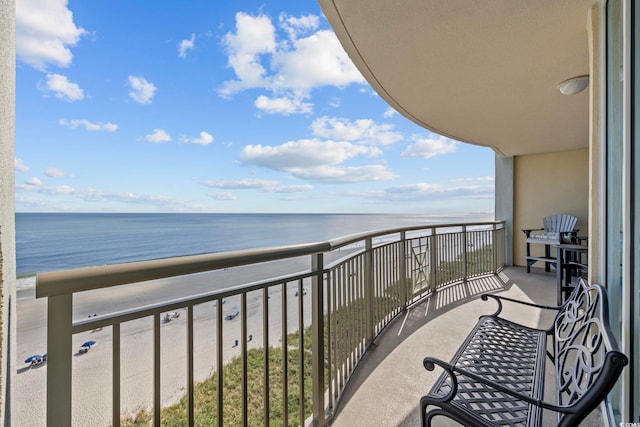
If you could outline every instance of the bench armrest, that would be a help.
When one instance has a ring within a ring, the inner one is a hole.
[[[437,365],[444,369],[451,380],[451,390],[447,395],[440,397],[430,396],[431,400],[444,403],[449,402],[454,398],[457,392],[458,386],[457,378],[454,372],[472,379],[475,381],[488,386],[494,389],[541,408],[563,413],[577,413],[576,407],[568,407],[560,406],[546,402],[540,399],[534,399],[527,395],[520,393],[484,377],[436,358],[427,356],[423,359],[423,364],[426,370],[433,371]]]
[[[501,312],[503,307],[502,301],[506,301],[519,304],[541,309],[552,310],[559,310],[562,306],[550,306],[542,305],[531,303],[524,301],[510,298],[493,294],[481,294],[481,300],[486,301],[490,298],[494,299],[498,304],[498,308],[495,313],[494,313],[489,316],[494,317],[498,316]]]

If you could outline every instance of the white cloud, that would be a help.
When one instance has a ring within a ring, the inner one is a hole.
[[[433,139],[435,138],[422,138],[414,135],[413,139],[414,143],[409,146],[401,155],[402,157],[409,158],[420,158],[429,159],[439,155],[456,152],[458,142],[445,138]]]
[[[264,15],[253,17],[239,11],[236,15],[236,33],[226,33],[223,43],[228,54],[228,63],[233,69],[239,80],[224,83],[221,93],[225,96],[253,87],[265,87],[268,83],[264,78],[266,70],[260,62],[260,55],[276,52],[276,44],[275,29],[271,22],[270,18]]]
[[[291,41],[290,48],[284,43],[279,46],[286,46],[275,53],[272,59],[272,68],[274,72],[273,80],[274,88],[308,92],[315,88],[323,86],[332,86],[343,87],[353,83],[365,84],[365,80],[353,64],[333,32],[329,30],[320,30],[310,36]]]
[[[208,187],[212,188],[229,189],[264,189],[273,187],[279,184],[277,181],[268,180],[248,179],[242,179],[240,180],[218,181],[204,181],[203,184]]]
[[[229,192],[222,192],[220,193],[216,193],[211,195],[212,198],[216,200],[225,201],[230,201],[235,200],[238,198],[236,196]]]
[[[382,191],[374,191],[361,194],[360,196],[369,199],[381,200],[389,202],[401,202],[445,200],[451,201],[456,200],[481,199],[490,199],[494,197],[494,185],[474,186],[468,186],[448,185],[422,182],[420,183],[406,184],[386,188]]]
[[[43,186],[41,180],[35,177],[25,182],[25,185],[16,185],[16,190],[23,190],[41,193],[41,194],[54,195],[71,195],[80,193],[75,189],[66,185],[51,187]]]
[[[154,132],[145,136],[145,139],[150,142],[156,143],[169,142],[171,141],[171,137],[165,130],[161,129],[154,129]]]
[[[50,194],[59,195],[64,195],[77,193],[77,190],[69,186],[63,185],[62,186],[58,186],[49,188],[43,188],[42,191],[43,192]]]
[[[399,141],[403,138],[401,133],[391,131],[394,126],[389,124],[378,125],[373,120],[367,119],[360,119],[353,122],[343,118],[331,118],[324,116],[314,120],[311,126],[313,134],[317,136],[349,141],[355,141],[360,144],[383,145],[389,145]]]
[[[478,177],[464,178],[452,179],[451,182],[460,182],[464,183],[481,182],[495,182],[495,178],[493,177],[487,176],[485,177]]]
[[[395,116],[397,114],[398,114],[396,110],[390,107],[383,113],[383,117],[388,118]]]
[[[307,99],[314,88],[325,86],[337,86],[341,87],[354,83],[365,84],[365,80],[354,66],[333,32],[329,30],[318,30],[320,20],[318,16],[310,15],[295,18],[283,14],[279,18],[279,32],[267,15],[252,16],[239,12],[236,16],[236,30],[226,34],[223,41],[228,57],[228,64],[235,71],[236,79],[224,82],[219,92],[221,96],[226,97],[250,88],[264,89],[273,93],[273,99]],[[275,110],[271,111],[292,114],[288,109]]]
[[[14,169],[20,172],[24,172],[25,173],[30,171],[30,169],[21,159],[17,158],[15,158],[14,163]]]
[[[385,191],[390,194],[415,194],[419,193],[423,194],[432,193],[441,193],[446,191],[446,187],[440,184],[422,183],[415,183],[413,184],[409,184],[391,187],[387,188]]]
[[[48,168],[45,170],[45,174],[50,177],[55,178],[63,177],[67,175],[62,170],[55,168]]]
[[[26,184],[30,186],[41,186],[42,184],[41,180],[40,179],[36,177],[32,177],[25,181]]]
[[[65,100],[70,102],[84,99],[84,93],[78,84],[70,82],[67,77],[63,75],[48,73],[46,82],[38,85],[40,90],[53,92],[56,98]]]
[[[336,184],[341,183],[349,183],[368,182],[386,180],[398,177],[384,165],[369,165],[367,166],[341,167],[327,166],[323,166],[308,168],[294,168],[289,171],[294,177],[315,182],[332,183]]]
[[[130,75],[128,78],[131,89],[129,92],[129,96],[136,102],[143,104],[151,104],[152,100],[157,89],[154,84],[148,81],[142,77],[132,76]]]
[[[244,147],[240,154],[241,161],[247,165],[252,165],[289,173],[295,178],[317,182],[345,183],[386,180],[397,177],[385,166],[381,165],[351,166],[337,166],[348,160],[361,155],[374,156],[380,154],[380,150],[376,147],[359,145],[344,141],[323,141],[316,139],[306,139],[297,141],[292,141],[276,146],[250,145]]]
[[[202,145],[207,145],[213,142],[214,141],[214,137],[210,134],[204,131],[201,131],[198,138],[191,140],[191,142]]]
[[[244,190],[256,189],[274,193],[294,193],[307,191],[312,189],[312,185],[281,185],[278,181],[253,179],[240,179],[242,180],[218,181],[204,181],[203,184],[208,187],[213,188],[227,189]]]
[[[18,59],[40,70],[44,70],[48,64],[54,64],[61,67],[66,67],[71,64],[73,56],[69,47],[76,46],[82,35],[87,33],[84,29],[76,26],[73,20],[73,14],[68,8],[68,0],[17,0],[16,5],[16,51]]]
[[[298,141],[293,141],[277,146],[249,145],[244,147],[240,154],[240,159],[246,164],[254,165],[282,171],[289,171],[293,168],[302,168],[341,163],[350,158],[363,154],[369,154],[370,150],[366,147],[344,142],[322,141],[315,139],[307,139]]]
[[[267,189],[267,191],[277,193],[295,193],[307,191],[311,190],[313,187],[307,184],[308,185],[280,185]]]
[[[261,94],[254,103],[257,108],[269,114],[281,114],[285,115],[296,114],[304,114],[311,113],[313,105],[309,103],[304,102],[302,97],[278,97],[270,98]]]
[[[160,206],[171,206],[176,205],[176,201],[165,196],[153,195],[139,195],[127,192],[112,192],[100,190],[92,188],[86,189],[78,189],[65,185],[52,187],[42,186],[39,179],[33,177],[27,185],[16,185],[16,189],[38,193],[56,197],[71,196],[87,202],[107,202],[111,201],[128,203],[133,204],[148,204]],[[29,205],[41,205],[48,202],[19,198]]]
[[[190,39],[186,39],[181,41],[178,48],[179,50],[179,57],[182,58],[186,58],[187,54],[187,52],[193,50],[194,48],[195,36],[196,35],[192,33]]]
[[[287,32],[289,39],[294,40],[302,35],[307,34],[315,30],[319,27],[320,21],[319,17],[315,15],[309,15],[298,17],[289,16],[283,13],[279,17],[279,25]]]
[[[118,129],[118,125],[109,122],[105,123],[101,122],[91,122],[85,119],[74,119],[70,120],[60,119],[59,124],[70,128],[75,129],[79,127],[84,127],[88,131],[102,131],[113,132]]]

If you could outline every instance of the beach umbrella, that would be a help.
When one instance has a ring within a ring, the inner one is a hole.
[[[80,347],[90,347],[96,344],[96,341],[91,340],[86,342]]]
[[[41,360],[43,357],[39,355],[33,355],[31,356],[25,360],[25,363],[32,363],[35,361]]]

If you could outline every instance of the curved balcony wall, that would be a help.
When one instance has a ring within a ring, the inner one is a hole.
[[[190,256],[40,274],[37,278],[36,297],[48,299],[47,425],[61,426],[85,423],[86,405],[92,405],[91,424],[121,425],[123,416],[138,410],[136,415],[156,425],[169,416],[183,425],[301,425],[310,422],[322,427],[332,418],[349,378],[369,347],[389,323],[407,307],[448,286],[478,276],[497,273],[504,265],[504,222],[434,225],[383,230],[303,245]],[[110,346],[111,370],[88,372],[81,357],[74,361],[73,350],[100,330],[103,353]],[[136,296],[110,305],[119,309],[87,317],[82,304],[89,298],[111,301],[122,297],[123,293]],[[147,358],[147,372],[132,372],[128,362],[139,357]],[[108,396],[93,396],[83,384],[99,381]],[[175,333],[181,335],[182,348],[175,347]],[[134,403],[126,396],[140,397]]]

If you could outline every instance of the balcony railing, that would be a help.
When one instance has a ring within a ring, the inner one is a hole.
[[[160,425],[163,403],[166,399],[163,383],[161,333],[168,312],[185,313],[185,392],[182,409],[183,424],[232,425],[325,425],[332,417],[348,381],[365,352],[385,327],[408,306],[446,286],[477,276],[495,273],[504,265],[504,223],[498,222],[407,227],[353,235],[324,242],[303,245],[190,256],[46,273],[37,276],[36,296],[48,298],[47,342],[48,354],[47,387],[47,423],[51,426],[66,426],[82,422],[71,404],[84,405],[82,392],[72,390],[85,380],[85,372],[73,368],[72,345],[74,336],[102,328],[110,332],[112,357],[110,377],[86,377],[87,381],[105,380],[104,388],[111,387],[111,425],[121,426],[123,376],[131,352],[125,350],[127,325],[140,319],[151,320],[151,343],[150,417],[154,425]],[[74,319],[74,296],[123,285],[125,289],[145,281],[152,291],[159,279],[180,277],[186,279],[196,274],[210,274],[250,267],[255,273],[271,263],[299,257],[309,257],[310,267],[302,271],[216,289],[215,275],[209,292],[127,308],[121,311]],[[213,349],[206,361],[194,356],[202,338],[196,318],[211,318],[204,331]],[[195,378],[196,362],[209,364],[212,373],[207,382],[210,392],[205,400],[197,390],[203,383]],[[229,370],[233,359],[240,372],[236,378]],[[231,392],[230,378],[234,378],[238,392]]]

